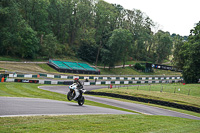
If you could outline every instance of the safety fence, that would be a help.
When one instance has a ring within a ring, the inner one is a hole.
[[[182,80],[182,77],[180,76],[157,76],[151,75],[153,76],[147,76],[149,77],[142,75],[144,76],[77,76],[61,75],[44,74],[33,75],[31,74],[9,74],[8,78],[38,78],[42,77],[64,79],[73,79],[77,78],[81,79],[96,80],[129,80],[127,81],[132,80],[177,80],[175,79],[180,80]]]
[[[151,80],[139,81],[140,80],[136,81],[135,80],[133,81],[105,81],[89,82],[83,82],[83,85],[108,85],[113,84],[117,85],[134,84],[143,84],[148,83],[146,84],[162,83],[175,83],[182,82],[182,80],[180,79],[178,80],[153,80],[149,81]],[[73,83],[73,81],[65,81],[49,80],[43,80],[41,79],[37,80],[23,79],[19,79],[9,78],[8,77],[7,82],[16,82],[31,83],[48,84],[52,84],[69,85]]]

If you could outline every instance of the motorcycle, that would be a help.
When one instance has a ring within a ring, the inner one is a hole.
[[[84,96],[82,96],[83,92],[84,94],[86,90],[82,89],[77,90],[79,89],[77,89],[77,85],[78,84],[74,83],[73,84],[69,86],[70,91],[69,91],[67,95],[67,98],[69,101],[74,100],[79,102],[77,103],[81,106],[84,104],[85,100]]]

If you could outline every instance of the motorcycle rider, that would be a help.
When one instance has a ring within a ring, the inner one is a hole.
[[[83,95],[82,95],[86,90],[83,89],[83,85],[81,83],[78,78],[75,78],[73,84],[69,86],[70,91],[67,93],[67,98],[69,101],[73,100],[78,101],[78,103],[81,107],[84,103],[85,99]]]
[[[77,90],[78,88],[79,92],[81,92],[81,95],[83,91],[79,91],[81,90],[80,89],[84,90],[83,87],[83,86],[77,77],[76,79],[75,77],[74,82],[75,83],[77,84]]]

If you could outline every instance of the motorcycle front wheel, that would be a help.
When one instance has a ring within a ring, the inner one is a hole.
[[[78,104],[81,106],[84,104],[85,98],[83,96],[78,99]]]
[[[67,99],[70,101],[74,98],[75,94],[73,91],[69,91],[67,95]]]

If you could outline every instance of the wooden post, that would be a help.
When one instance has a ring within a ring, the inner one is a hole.
[[[161,93],[163,90],[163,85],[160,91]]]
[[[188,95],[190,95],[190,90],[189,88]]]

